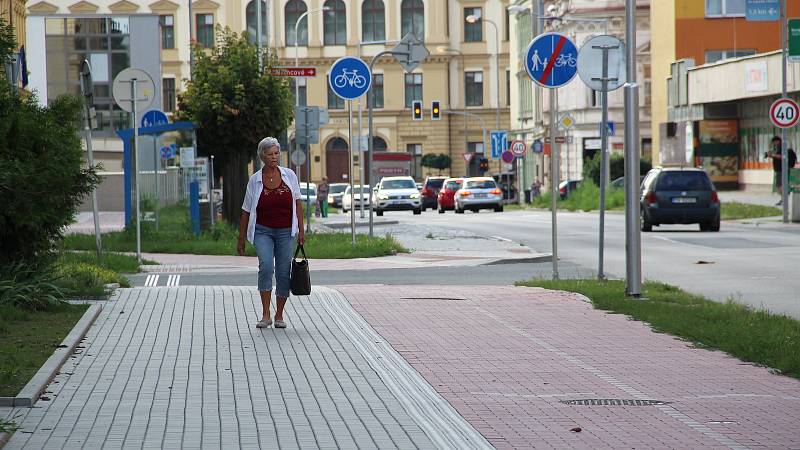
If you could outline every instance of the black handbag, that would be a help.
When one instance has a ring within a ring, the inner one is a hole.
[[[290,292],[296,295],[310,295],[311,291],[311,285],[308,261],[304,249],[303,245],[298,244],[291,265]],[[298,252],[301,252],[303,259],[299,261],[297,259]]]

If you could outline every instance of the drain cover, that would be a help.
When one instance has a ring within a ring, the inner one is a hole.
[[[559,402],[568,405],[587,405],[610,406],[645,406],[664,405],[670,403],[665,401],[651,400],[627,399],[578,399],[574,400],[566,400]]]

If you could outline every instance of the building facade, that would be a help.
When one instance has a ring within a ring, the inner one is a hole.
[[[745,0],[661,0],[653,2],[651,11],[653,77],[654,85],[652,96],[653,120],[652,124],[653,144],[653,159],[656,164],[673,164],[686,161],[686,142],[676,148],[676,139],[686,141],[686,120],[693,122],[704,115],[688,115],[689,96],[693,96],[692,87],[699,90],[713,90],[730,85],[727,79],[710,80],[709,86],[691,85],[684,91],[679,90],[689,70],[714,64],[724,63],[728,60],[778,50],[780,46],[780,22],[748,22],[745,18]],[[737,153],[738,169],[744,171],[740,185],[760,185],[771,175],[768,171],[761,175],[746,171],[755,170],[767,171],[766,160],[746,162],[749,158],[740,156],[733,146],[727,151]],[[739,119],[729,111],[709,111],[711,120]],[[800,3],[789,1],[788,6],[788,17],[800,16]],[[726,184],[739,176],[725,175]],[[698,129],[689,131],[689,141],[692,136]],[[751,96],[741,92],[734,95]],[[759,69],[753,75],[763,74]]]
[[[25,19],[26,13],[25,4],[25,0],[0,0],[0,15],[6,22],[14,28],[15,36],[16,40],[19,45],[24,45],[25,39]]]
[[[549,134],[550,110],[548,90],[536,87],[527,75],[524,62],[525,52],[532,37],[530,11],[537,1],[519,0],[515,4],[528,9],[517,15],[511,20],[516,35],[511,51],[511,63],[515,76],[515,82],[512,88],[511,122],[517,138],[525,140],[529,145]],[[570,115],[575,125],[559,132],[566,134],[567,143],[560,145],[561,179],[581,180],[584,161],[600,151],[601,95],[587,86],[577,76],[558,91],[558,116]],[[625,41],[625,0],[545,0],[542,14],[548,19],[542,21],[543,30],[561,33],[570,38],[579,49],[592,37],[603,34],[611,34]],[[651,144],[650,121],[650,53],[649,0],[638,0],[637,5],[637,80],[640,85],[640,148],[643,155],[649,157]],[[623,153],[624,147],[624,93],[619,89],[608,94],[609,121],[613,123],[615,134],[609,137],[609,152]],[[532,174],[525,182],[526,186],[535,180],[546,183],[549,178],[549,157],[540,154],[531,156],[526,172]]]

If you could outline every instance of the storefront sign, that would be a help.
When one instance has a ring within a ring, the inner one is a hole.
[[[768,87],[767,65],[766,61],[757,61],[753,62],[745,63],[745,92],[760,92],[767,91]]]
[[[788,60],[793,62],[800,61],[800,18],[788,19]]]

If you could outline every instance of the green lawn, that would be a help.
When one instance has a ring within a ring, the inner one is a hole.
[[[721,219],[726,220],[743,219],[765,217],[778,216],[782,215],[782,209],[772,206],[766,206],[733,202],[721,202]]]
[[[33,312],[11,307],[0,307],[0,396],[15,396],[40,368],[75,325],[89,306],[64,304],[45,311]]]
[[[623,281],[610,281],[603,283],[593,280],[532,280],[516,283],[521,286],[533,286],[581,293],[591,299],[595,308],[626,315],[649,324],[655,331],[668,333],[692,342],[699,347],[722,350],[740,359],[774,368],[789,376],[800,378],[800,322],[789,317],[776,315],[752,309],[734,302],[717,303],[666,284],[648,282],[643,285],[643,296],[647,300],[640,300],[625,298]]]
[[[160,228],[157,232],[153,223],[143,223],[141,236],[142,252],[211,255],[235,255],[238,236],[238,229],[224,222],[219,222],[211,229],[196,237],[190,232],[188,216],[185,207],[173,206],[161,210]],[[357,235],[356,247],[351,246],[351,233],[311,233],[306,236],[306,251],[309,258],[336,259],[383,256],[409,252],[391,236],[371,238],[362,234]],[[115,252],[135,252],[135,229],[103,234],[102,240],[104,249]],[[79,250],[90,251],[95,248],[94,235],[69,235],[64,239],[63,248],[67,250]],[[255,256],[255,249],[247,244],[247,255]]]

